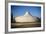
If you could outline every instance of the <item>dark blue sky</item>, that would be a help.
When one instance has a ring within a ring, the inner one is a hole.
[[[41,7],[37,6],[20,6],[12,5],[11,7],[11,11],[13,14],[13,16],[20,16],[24,15],[25,12],[28,11],[30,12],[32,16],[41,17]]]

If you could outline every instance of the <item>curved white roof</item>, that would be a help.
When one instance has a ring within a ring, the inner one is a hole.
[[[37,20],[37,18],[35,18],[29,13],[31,12],[27,12],[23,15],[25,16],[20,16],[15,18],[16,22],[36,22]]]

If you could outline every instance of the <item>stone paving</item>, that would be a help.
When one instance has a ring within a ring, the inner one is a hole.
[[[11,23],[11,27],[14,28],[23,28],[34,27],[40,27],[41,25],[41,23],[39,22],[33,22],[35,23],[28,22],[24,23],[26,22],[22,23],[19,22],[15,23]]]

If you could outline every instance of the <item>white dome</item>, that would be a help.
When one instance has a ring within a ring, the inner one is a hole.
[[[31,12],[26,12],[24,16],[15,17],[15,21],[18,22],[36,22],[37,20],[37,18],[35,18],[29,13]]]

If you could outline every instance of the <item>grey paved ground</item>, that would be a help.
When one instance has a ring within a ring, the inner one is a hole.
[[[14,28],[23,28],[34,27],[40,27],[41,25],[41,23],[39,22],[30,23],[32,22],[25,22],[27,23],[23,22],[23,23],[18,22],[16,23],[11,23],[11,27]]]

